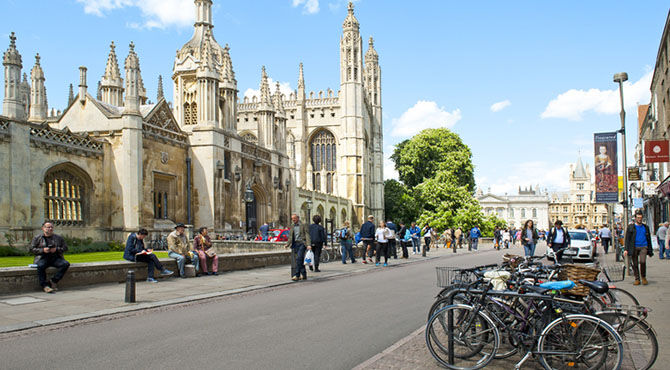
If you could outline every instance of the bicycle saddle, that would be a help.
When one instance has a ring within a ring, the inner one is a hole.
[[[606,293],[609,289],[609,287],[608,283],[601,281],[591,281],[580,279],[579,282],[581,284],[588,287],[597,293],[600,294]]]
[[[575,287],[575,283],[570,280],[566,280],[564,281],[551,281],[543,283],[539,285],[542,288],[553,290],[556,290],[571,289]]]

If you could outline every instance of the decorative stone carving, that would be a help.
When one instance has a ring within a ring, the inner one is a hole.
[[[103,152],[103,143],[96,140],[92,139],[87,135],[80,135],[71,133],[67,127],[63,131],[50,128],[46,123],[42,125],[34,126],[30,131],[30,140],[32,145],[39,147],[58,150],[70,153],[79,154],[87,156],[102,156]]]

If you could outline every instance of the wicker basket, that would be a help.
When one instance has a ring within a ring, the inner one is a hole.
[[[576,287],[566,292],[574,295],[585,296],[589,294],[589,288],[579,283],[578,280],[582,279],[591,281],[595,280],[601,271],[600,269],[573,264],[569,264],[561,267],[559,274],[559,280],[572,280],[576,285]]]
[[[519,255],[505,254],[503,257],[503,262],[508,263],[511,268],[516,269],[520,263],[520,262],[524,260],[524,257]]]

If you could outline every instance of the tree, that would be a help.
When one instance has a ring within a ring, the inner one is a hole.
[[[428,179],[432,178],[440,171],[446,171],[452,175],[451,180],[455,181],[455,186],[465,186],[469,192],[473,192],[475,187],[474,170],[471,159],[472,155],[470,150],[462,141],[458,135],[445,128],[425,129],[415,136],[398,144],[391,157],[399,174],[399,178],[408,188],[413,188]]]
[[[412,191],[403,184],[393,179],[389,179],[384,182],[384,198],[385,214],[386,218],[398,222],[413,222],[418,216],[418,208],[416,199],[410,192]]]

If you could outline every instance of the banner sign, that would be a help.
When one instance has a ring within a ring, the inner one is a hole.
[[[594,133],[594,152],[595,156],[594,160],[595,178],[596,203],[616,203],[618,199],[617,143],[617,132],[609,133]]]
[[[641,179],[640,172],[638,167],[629,167],[628,170],[628,180],[631,181],[640,181]]]
[[[659,163],[670,162],[670,149],[668,140],[645,140],[644,145],[644,159],[645,163]]]
[[[645,181],[644,184],[644,194],[647,195],[652,195],[656,193],[656,190],[660,183],[659,181]]]
[[[642,198],[633,198],[633,209],[639,209],[644,207],[644,199]]]

